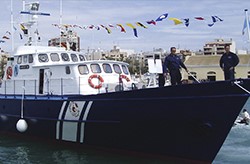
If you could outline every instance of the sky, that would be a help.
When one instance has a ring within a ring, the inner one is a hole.
[[[170,47],[174,46],[180,49],[185,49],[195,51],[202,50],[205,43],[216,39],[233,40],[236,42],[236,48],[242,50],[250,49],[250,44],[247,40],[247,35],[241,35],[245,17],[244,9],[250,9],[250,0],[61,0],[62,7],[60,11],[60,0],[40,0],[40,12],[50,13],[50,16],[39,16],[38,28],[41,39],[40,45],[47,45],[48,40],[60,36],[60,29],[52,24],[60,24],[60,17],[63,24],[78,25],[86,27],[91,25],[98,26],[103,25],[107,26],[110,24],[114,25],[121,24],[125,27],[126,33],[121,32],[119,27],[110,28],[112,32],[109,35],[103,27],[99,30],[93,29],[87,29],[73,28],[81,38],[81,50],[93,49],[108,50],[112,49],[115,44],[122,49],[129,49],[138,52],[153,51],[153,49],[162,48],[168,51]],[[12,0],[13,6],[14,26],[18,29],[12,31],[11,18],[11,0],[1,0],[0,11],[1,15],[0,22],[0,37],[7,35],[5,31],[11,31],[10,39],[5,39],[5,43],[0,43],[0,48],[5,51],[10,52],[14,47],[25,44],[26,38],[20,40],[20,33],[22,34],[19,24],[23,21],[23,15],[19,14],[22,9],[22,0]],[[174,25],[173,21],[168,19],[172,17],[182,20],[186,18],[190,19],[188,28],[184,24]],[[168,18],[158,21],[156,25],[148,24],[145,21],[155,20],[160,16],[168,12]],[[216,22],[211,28],[207,24],[212,22],[211,16],[217,16],[223,20]],[[132,28],[127,26],[126,23],[131,23],[137,28],[138,37],[135,37]],[[135,24],[137,21],[148,27],[146,29]],[[193,19],[196,17],[204,17],[204,21]],[[33,2],[38,0],[30,1],[25,2]]]

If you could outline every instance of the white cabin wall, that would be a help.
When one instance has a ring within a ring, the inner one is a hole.
[[[50,80],[50,93],[53,94],[57,95],[68,94],[78,94],[79,92],[78,81],[75,72],[74,68],[71,66],[69,66],[70,70],[70,74],[68,74],[67,75],[65,66],[66,65],[62,66],[51,67],[50,70],[52,74]]]

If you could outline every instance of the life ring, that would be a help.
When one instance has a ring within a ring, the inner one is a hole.
[[[124,79],[128,82],[130,82],[129,76],[128,78],[126,75],[120,75],[120,78],[123,79]]]
[[[7,72],[7,79],[11,79],[13,71],[11,66],[10,65],[7,69],[6,74]]]
[[[95,89],[100,89],[102,86],[102,82],[103,84],[104,80],[100,75],[94,74],[92,75],[88,78],[88,82],[91,87]],[[99,80],[98,85],[95,85],[92,81],[93,78],[97,78]]]

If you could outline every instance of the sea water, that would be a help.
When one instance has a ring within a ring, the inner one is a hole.
[[[214,161],[213,164],[249,164],[250,162],[250,125],[245,125],[241,124],[243,125],[237,125],[233,127],[232,128],[222,147],[221,148]]]
[[[108,151],[98,148],[86,148],[74,147],[71,145],[60,144],[48,141],[43,141],[36,139],[31,139],[25,138],[18,139],[17,137],[1,135],[0,138],[0,164],[141,164],[162,164],[166,163],[166,160],[152,157],[140,156],[135,155],[131,154],[128,155],[123,153],[109,150]]]
[[[20,164],[48,164],[52,163],[65,164],[109,164],[157,164],[174,163],[170,160],[155,157],[151,157],[139,155],[122,153],[102,150],[93,148],[77,148],[69,146],[57,144],[49,142],[40,141],[40,140],[17,138],[17,137],[2,135],[0,138],[0,164],[11,164],[15,163]],[[231,130],[228,136],[219,152],[214,160],[213,164],[250,164],[250,126],[242,125],[235,125]]]

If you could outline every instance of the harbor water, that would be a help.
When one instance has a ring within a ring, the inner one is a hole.
[[[217,155],[213,163],[214,164],[249,164],[250,162],[250,125],[235,125],[231,130],[228,136],[221,149]]]
[[[179,163],[182,162],[173,162],[172,160],[150,156],[140,155],[132,153],[127,153],[108,150],[108,151],[102,149],[96,148],[80,148],[72,147],[72,145],[63,145],[56,143],[47,141],[43,141],[35,139],[25,138],[18,138],[17,136],[13,136],[5,135],[1,134],[0,139],[0,163],[7,164],[11,164],[15,163],[22,164],[31,164],[62,163],[79,164],[77,163],[86,164],[130,164],[136,164],[140,163],[147,164]],[[250,126],[242,125],[238,125],[233,127],[225,142],[222,147],[214,161],[213,164],[236,164],[234,163],[246,164],[250,162]]]

